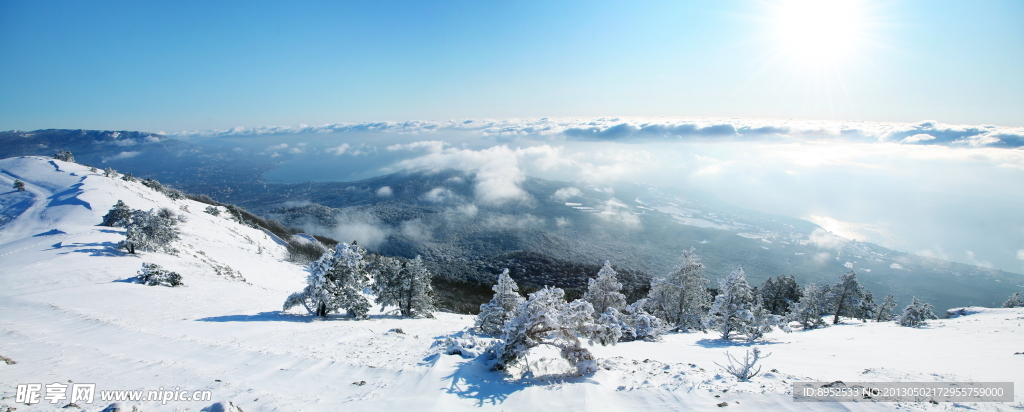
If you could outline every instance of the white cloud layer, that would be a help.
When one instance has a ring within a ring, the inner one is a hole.
[[[427,149],[427,153],[422,156],[401,161],[397,164],[398,168],[417,170],[439,171],[446,169],[457,169],[476,173],[474,190],[477,201],[486,205],[498,205],[512,201],[530,201],[529,195],[518,186],[526,178],[519,166],[519,158],[528,154],[529,150],[512,150],[505,146],[496,146],[481,150],[464,149],[449,147],[439,149],[440,145],[415,144],[432,142],[417,142],[400,148],[388,150],[411,149]],[[435,201],[436,196],[427,195],[427,200]]]
[[[641,220],[637,215],[630,211],[629,207],[617,199],[611,198],[596,208],[598,211],[596,216],[609,223],[631,229],[641,229]]]
[[[552,196],[553,199],[561,201],[565,201],[570,199],[574,197],[582,196],[582,191],[579,189],[571,186],[563,188],[557,190]]]
[[[849,241],[849,239],[830,233],[822,229],[815,229],[809,237],[810,243],[822,249],[838,250]]]
[[[434,135],[446,132],[470,132],[483,136],[506,139],[522,137],[541,137],[553,140],[617,141],[640,140],[701,140],[708,141],[794,138],[807,139],[838,139],[842,140],[973,147],[1024,147],[1024,127],[1003,127],[991,125],[965,125],[945,124],[930,120],[916,123],[849,121],[813,121],[805,120],[663,117],[604,117],[600,118],[472,119],[467,120],[343,123],[319,125],[269,126],[250,128],[238,127],[226,130],[184,131],[166,135],[177,138],[342,133],[365,133],[388,132],[410,135]]]
[[[450,189],[437,187],[432,189],[423,195],[424,200],[435,203],[440,203],[444,202],[449,201],[455,198],[456,196]]]
[[[136,151],[123,151],[115,155],[107,157],[103,157],[101,161],[105,163],[108,161],[126,159],[138,156],[142,152]]]

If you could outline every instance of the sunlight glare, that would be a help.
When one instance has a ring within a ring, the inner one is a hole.
[[[855,51],[864,37],[864,7],[860,1],[852,0],[784,0],[777,5],[773,20],[775,28],[774,33],[781,52],[787,57],[806,65],[815,66],[836,64]]]

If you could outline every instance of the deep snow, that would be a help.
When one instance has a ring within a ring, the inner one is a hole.
[[[62,382],[95,383],[98,390],[173,388],[213,391],[213,402],[120,402],[123,411],[202,410],[215,402],[232,403],[246,411],[427,410],[677,410],[686,409],[719,410],[718,403],[727,401],[729,410],[1024,410],[1024,354],[1024,309],[974,309],[968,316],[934,321],[920,330],[884,323],[851,321],[821,330],[768,333],[768,341],[755,344],[771,356],[762,361],[764,373],[749,382],[738,382],[714,363],[725,363],[725,351],[740,356],[751,344],[719,341],[714,334],[669,334],[660,342],[633,342],[592,349],[603,367],[590,377],[553,376],[565,365],[541,351],[530,355],[532,374],[515,378],[492,371],[474,359],[444,354],[444,346],[434,343],[449,336],[469,337],[474,317],[438,312],[435,319],[403,319],[374,307],[371,320],[357,321],[339,317],[317,322],[298,310],[281,313],[283,299],[305,286],[305,268],[285,261],[286,249],[265,233],[204,212],[206,205],[188,200],[173,200],[142,185],[91,173],[85,166],[38,157],[0,159],[0,185],[9,189],[16,178],[26,182],[27,192],[0,191],[0,354],[18,362],[10,365],[0,362],[0,412],[7,406],[22,411],[56,410],[68,403],[26,405],[14,402],[17,384]],[[1013,403],[940,404],[920,403],[792,403],[789,383],[801,381],[1013,381],[1017,392]],[[95,225],[119,198],[135,209],[169,207],[185,216],[178,256],[145,252],[129,256],[115,247],[125,230]],[[135,275],[145,261],[181,273],[185,287],[151,287],[124,281]],[[96,412],[111,403],[102,401],[80,407]],[[228,266],[245,280],[225,275]]]

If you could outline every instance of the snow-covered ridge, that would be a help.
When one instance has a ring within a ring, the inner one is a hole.
[[[206,205],[185,199],[173,200],[138,183],[109,178],[80,165],[38,157],[0,159],[0,184],[10,188],[16,178],[26,183],[26,192],[0,191],[0,317],[0,354],[18,363],[0,363],[0,410],[14,406],[19,411],[53,411],[69,403],[26,405],[13,401],[18,383],[95,383],[98,390],[175,388],[213,391],[213,402],[121,402],[122,411],[201,410],[215,402],[232,403],[246,411],[431,410],[722,410],[717,405],[725,401],[731,410],[871,410],[888,409],[931,410],[960,409],[949,404],[794,404],[788,391],[792,381],[1013,381],[1018,389],[1014,404],[964,404],[973,410],[1014,410],[1021,405],[1024,383],[1022,346],[1024,309],[971,309],[967,316],[932,321],[924,328],[903,328],[894,324],[853,321],[819,330],[768,333],[765,343],[724,342],[700,333],[666,335],[661,342],[623,342],[615,346],[590,348],[598,359],[599,371],[587,377],[542,376],[563,366],[541,351],[530,355],[536,377],[512,380],[477,361],[441,350],[449,337],[472,339],[470,316],[437,313],[435,319],[403,319],[372,307],[370,320],[355,321],[337,318],[314,322],[305,313],[280,311],[286,297],[306,285],[304,268],[284,261],[285,249],[261,231],[203,212]],[[178,256],[145,252],[133,257],[115,248],[124,229],[96,226],[117,199],[136,209],[168,208],[183,216]],[[714,365],[725,362],[725,352],[740,355],[753,344],[772,355],[762,361],[764,374],[741,383]],[[182,275],[185,286],[171,288],[123,282],[141,268],[142,262],[157,263]],[[93,404],[79,404],[84,411],[98,411],[109,405],[97,399]],[[246,279],[242,282],[214,269],[227,266]]]
[[[263,275],[268,265],[281,264],[296,274],[302,271],[291,265],[280,263],[286,255],[286,249],[262,231],[239,224],[229,219],[227,214],[215,216],[203,212],[208,205],[186,199],[174,200],[139,183],[104,176],[101,170],[93,171],[82,165],[39,157],[23,157],[0,160],[0,182],[10,188],[8,181],[19,179],[26,183],[26,192],[15,196],[33,198],[33,204],[27,208],[21,207],[4,214],[9,221],[2,226],[0,245],[7,249],[21,250],[42,242],[62,251],[56,252],[58,261],[84,262],[90,259],[78,259],[79,255],[105,255],[112,257],[120,254],[115,245],[123,237],[124,229],[97,226],[110,208],[120,199],[132,208],[145,210],[167,208],[184,218],[180,224],[183,239],[178,243],[179,257],[157,253],[146,253],[128,259],[158,263],[189,278],[214,279],[229,269],[264,287],[276,284]],[[124,277],[130,277],[133,272],[126,272]]]

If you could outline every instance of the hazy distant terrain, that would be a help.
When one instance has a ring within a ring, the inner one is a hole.
[[[264,183],[262,174],[275,168],[274,157],[261,156],[233,145],[208,141],[200,143],[141,132],[49,131],[0,133],[0,157],[31,154],[50,154],[59,148],[72,149],[78,162],[154,178],[188,192],[207,195],[314,233],[346,241],[357,240],[372,251],[409,257],[422,254],[437,274],[461,282],[456,286],[481,290],[480,300],[485,298],[487,286],[504,266],[511,266],[513,275],[529,289],[553,284],[577,293],[586,283],[588,272],[607,259],[618,268],[636,271],[631,287],[636,298],[643,294],[650,276],[663,276],[677,263],[682,250],[695,246],[713,282],[741,265],[753,284],[783,274],[794,275],[799,282],[833,283],[840,274],[853,269],[877,297],[892,292],[904,303],[915,295],[941,308],[967,305],[998,306],[1010,290],[1024,284],[1024,277],[1018,274],[917,256],[833,236],[808,221],[736,208],[706,193],[627,183],[604,187],[526,177],[519,185],[527,200],[488,205],[475,197],[479,179],[476,173],[453,170],[391,173],[355,182]]]
[[[501,271],[496,262],[512,251],[527,251],[566,261],[595,265],[607,259],[620,268],[639,270],[651,276],[663,276],[679,263],[680,252],[692,246],[704,260],[709,278],[721,278],[740,265],[754,284],[782,274],[794,275],[800,282],[833,283],[839,275],[852,269],[878,295],[893,292],[903,302],[915,295],[943,307],[969,305],[996,306],[1004,300],[1007,290],[1023,283],[1021,275],[905,254],[867,243],[851,241],[827,233],[810,222],[735,208],[702,193],[689,193],[636,184],[623,184],[612,188],[576,187],[568,183],[529,178],[521,185],[536,202],[495,207],[476,206],[468,202],[473,176],[451,170],[439,173],[399,173],[357,182],[278,186],[277,202],[268,194],[250,208],[291,225],[343,240],[352,237],[383,253],[407,256],[421,254],[433,262],[456,262],[448,270],[493,273]],[[559,197],[558,192],[567,188],[577,189],[573,196]],[[376,194],[383,186],[392,189],[390,197]],[[431,199],[431,193],[447,193],[444,199]],[[295,205],[297,199],[310,204]],[[562,288],[579,285],[559,284]]]

